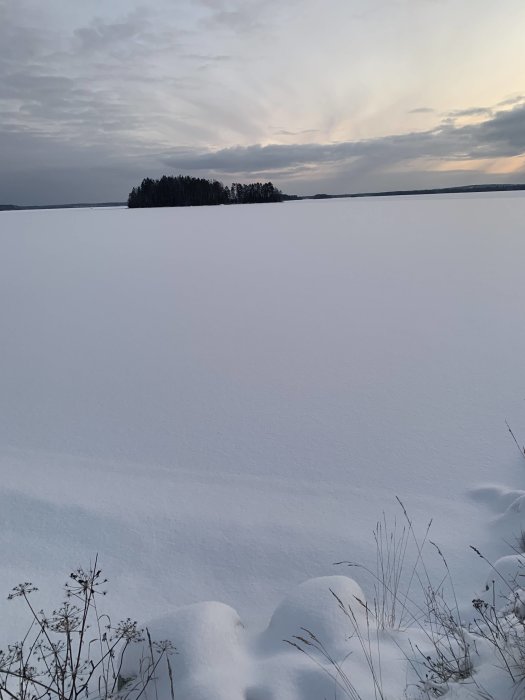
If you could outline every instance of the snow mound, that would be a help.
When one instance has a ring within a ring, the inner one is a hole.
[[[514,598],[514,592],[525,585],[525,556],[521,554],[514,554],[501,557],[495,561],[485,584],[485,590],[480,597],[490,604],[495,604],[495,608],[501,608],[510,597]]]
[[[490,507],[496,514],[489,525],[498,543],[498,550],[501,546],[501,542],[505,542],[508,548],[518,554],[523,551],[525,544],[523,534],[525,530],[525,490],[510,489],[502,486],[492,484],[479,486],[469,491],[472,498]],[[494,551],[489,553],[493,555]]]
[[[249,634],[234,609],[221,603],[210,602],[186,606],[148,624],[148,631],[154,639],[170,639],[178,651],[171,659],[172,677],[166,664],[159,668],[155,682],[155,696],[164,700],[171,698],[172,682],[174,696],[190,700],[309,700],[332,697],[350,697],[371,700],[380,692],[384,700],[398,700],[402,697],[418,700],[436,694],[464,700],[490,693],[493,697],[510,698],[515,689],[510,675],[500,662],[490,637],[478,634],[483,627],[474,627],[474,633],[451,615],[447,634],[431,629],[414,617],[409,628],[382,629],[375,623],[373,613],[368,614],[364,594],[357,582],[346,576],[327,576],[308,580],[295,588],[276,608],[266,629],[261,634]],[[494,564],[480,599],[486,601],[486,607],[476,609],[486,611],[494,601],[502,631],[509,624],[509,655],[521,638],[511,631],[525,616],[525,593],[519,585],[525,571],[525,556],[516,554],[500,557]],[[122,675],[136,678],[140,673],[141,659],[147,656],[149,648],[146,642],[126,659]],[[465,677],[454,676],[455,663],[466,670]],[[450,675],[441,671],[445,662],[453,669]]]
[[[151,639],[158,641],[169,640],[177,650],[170,659],[177,690],[176,696],[196,700],[215,698],[219,700],[234,699],[244,700],[242,689],[243,670],[246,665],[246,652],[244,638],[244,627],[236,611],[227,605],[217,602],[204,602],[183,607],[146,624]],[[125,678],[136,677],[140,674],[141,660],[149,657],[148,640],[126,652],[121,674]],[[161,697],[170,697],[170,680],[167,665],[162,665],[156,681],[157,691]]]
[[[177,652],[170,658],[175,696],[191,700],[277,700],[281,698],[300,700],[327,696],[337,684],[331,676],[331,668],[323,669],[285,642],[297,635],[306,635],[307,628],[321,640],[333,658],[341,662],[348,653],[348,641],[353,634],[352,625],[340,609],[336,596],[353,611],[358,625],[367,627],[362,605],[357,599],[364,602],[363,592],[355,581],[345,576],[328,576],[309,580],[295,588],[276,609],[267,628],[262,634],[249,636],[235,610],[219,602],[207,602],[184,607],[146,624],[152,640],[171,640]],[[144,642],[126,653],[121,673],[124,678],[136,677],[140,674],[141,660],[149,656],[148,641]],[[156,676],[156,693],[163,698],[171,697],[170,679],[167,664],[162,664]]]
[[[364,608],[365,598],[362,588],[352,579],[345,576],[327,576],[308,580],[293,590],[277,608],[263,637],[270,644],[275,645],[284,640],[291,640],[294,635],[304,635],[304,629],[312,632],[331,649],[336,649],[346,644],[349,634],[353,633],[351,623],[341,610],[337,598],[352,609],[357,623],[363,629],[366,625]]]
[[[525,491],[508,488],[504,486],[495,484],[483,484],[469,490],[468,493],[473,499],[488,506],[497,513],[502,513],[509,509],[515,501],[525,496]]]
[[[525,493],[522,491],[521,495],[517,496],[511,503],[505,512],[508,513],[525,513]]]

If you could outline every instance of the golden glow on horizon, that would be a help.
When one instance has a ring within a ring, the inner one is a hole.
[[[450,160],[438,161],[426,161],[425,165],[430,170],[435,172],[458,171],[481,171],[487,174],[500,175],[509,175],[514,173],[523,172],[525,169],[525,155],[511,157],[492,159]]]

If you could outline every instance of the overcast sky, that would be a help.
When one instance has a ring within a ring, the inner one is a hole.
[[[225,182],[270,179],[287,193],[343,192],[525,180],[525,1],[517,0],[251,0],[0,0],[0,203],[31,204],[125,199],[131,187],[147,176],[184,173],[217,178]]]

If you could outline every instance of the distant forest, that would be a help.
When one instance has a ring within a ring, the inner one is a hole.
[[[218,181],[179,175],[174,177],[164,176],[157,180],[149,178],[144,179],[139,187],[133,188],[128,197],[128,208],[193,206],[254,203],[283,202],[283,194],[271,182],[246,184],[233,183],[229,188]]]

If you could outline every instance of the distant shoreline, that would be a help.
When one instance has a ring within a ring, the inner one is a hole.
[[[127,206],[127,202],[106,202],[104,203],[75,203],[69,204],[47,205],[0,205],[0,211],[38,210],[49,209],[89,208],[95,208],[112,207]]]
[[[344,198],[356,198],[369,197],[392,196],[420,195],[439,194],[454,194],[484,192],[514,191],[525,190],[525,184],[491,184],[473,185],[438,188],[431,188],[407,190],[398,190],[371,192],[365,192],[333,195],[325,194],[308,195],[293,197],[295,199],[321,199]]]
[[[284,195],[284,201],[294,201],[311,199],[362,198],[367,197],[406,196],[445,194],[478,193],[488,192],[519,191],[525,190],[525,183],[521,184],[491,184],[436,188],[405,190],[397,190],[373,192],[364,192],[344,194],[288,195]],[[0,211],[38,210],[47,209],[90,208],[119,207],[127,207],[127,202],[105,202],[103,203],[83,203],[48,205],[0,205]]]

